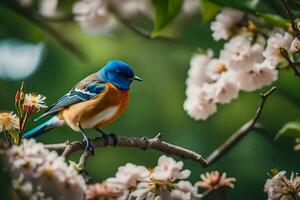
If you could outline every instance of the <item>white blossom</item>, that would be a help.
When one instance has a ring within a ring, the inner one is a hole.
[[[283,33],[285,34],[276,33],[267,40],[267,46],[264,51],[263,54],[264,58],[269,61],[271,65],[275,66],[280,63],[286,60],[282,56],[279,49],[282,48],[286,49],[287,51],[290,49],[293,39],[292,35],[287,32]]]
[[[188,200],[197,199],[195,198],[197,195],[197,188],[194,186],[188,181],[180,181],[174,185],[174,190],[172,190],[170,196],[172,200]]]
[[[41,0],[39,6],[39,13],[44,16],[47,17],[51,17],[58,16],[59,14],[58,10],[57,12],[58,2],[59,4],[58,0]]]
[[[180,181],[177,183],[167,182],[163,182],[156,180],[152,180],[149,182],[140,182],[138,185],[136,190],[131,193],[131,196],[135,198],[137,200],[145,200],[143,199],[152,200],[189,200],[196,199],[197,193],[197,188],[193,186],[190,182],[186,181]]]
[[[268,200],[275,200],[280,198],[283,194],[283,186],[282,181],[284,176],[285,177],[286,172],[284,171],[280,171],[273,177],[267,180],[264,187],[264,191],[268,193]]]
[[[224,48],[221,52],[220,58],[228,61],[228,68],[232,69],[233,70],[248,70],[252,68],[256,62],[261,62],[263,57],[262,58],[262,53],[263,49],[262,45],[258,44],[251,45],[250,41],[249,40],[246,36],[242,35],[238,35],[234,37],[229,41],[229,42],[225,44]]]
[[[187,86],[186,92],[187,98],[184,103],[184,108],[192,118],[199,119],[205,119],[216,111],[216,106],[214,102],[214,92],[210,89],[214,89],[207,83],[210,82],[212,78],[219,75],[219,72],[208,72],[209,66],[213,65],[216,59],[212,59],[212,53],[210,49],[207,54],[197,54],[192,57],[190,64],[190,68],[188,72],[188,77],[186,82]],[[218,62],[214,66],[219,67]]]
[[[155,167],[151,175],[149,176],[152,178],[163,181],[166,181],[170,179],[185,179],[189,177],[191,172],[189,171],[191,170],[185,170],[181,171],[183,167],[183,162],[181,161],[177,162],[172,158],[164,155],[160,157],[158,161],[158,165]]]
[[[131,193],[131,197],[137,200],[145,200],[143,199],[152,200],[158,200],[171,199],[171,192],[175,189],[176,191],[172,195],[179,195],[187,196],[194,191],[189,186],[186,182],[180,182],[176,184],[177,180],[184,179],[188,178],[190,174],[190,170],[182,170],[183,166],[183,161],[176,162],[173,158],[169,157],[163,155],[159,158],[157,166],[151,171],[150,176],[138,183],[136,190]],[[180,194],[177,192],[181,192]]]
[[[139,181],[148,177],[149,176],[149,172],[147,168],[143,166],[139,166],[129,163],[128,163],[124,166],[119,167],[115,177],[107,179],[108,184],[109,183],[113,183],[121,185],[124,189],[127,189],[132,187],[136,187],[138,182]]]
[[[300,197],[300,177],[296,175],[293,172],[289,178],[286,177],[286,173],[285,171],[281,171],[271,178],[267,179],[267,180],[264,187],[264,191],[268,193],[268,200],[279,200],[294,199],[294,197]]]
[[[12,112],[4,111],[0,111],[0,132],[16,130],[17,129],[18,131],[19,127],[19,118]]]
[[[300,42],[297,37],[295,38],[294,39],[291,44],[290,50],[292,53],[297,52],[300,50]]]
[[[33,191],[33,187],[31,182],[24,182],[24,176],[22,173],[17,179],[13,179],[12,182],[12,187],[16,190],[22,192],[25,196],[30,197],[28,196],[32,195]]]
[[[53,200],[53,198],[51,197],[46,197],[44,193],[41,191],[40,187],[37,187],[35,190],[32,183],[24,180],[24,175],[22,174],[18,177],[20,178],[14,179],[12,181],[12,187],[16,193],[16,195],[20,194],[23,195],[19,198],[23,199],[38,200]]]
[[[207,54],[195,54],[192,58],[190,62],[190,68],[188,71],[188,77],[186,83],[188,86],[192,85],[199,86],[203,85],[208,79],[206,69],[207,71],[207,65],[210,61],[213,55],[213,52],[210,50],[208,50]]]
[[[105,182],[95,184],[88,187],[88,189],[86,193],[86,199],[91,200],[107,199],[112,200],[127,200],[128,194],[128,190],[124,190],[123,188],[119,187],[119,185],[111,183],[104,181]]]
[[[216,91],[215,93],[215,88],[212,84],[205,83],[201,88],[197,88],[194,92],[193,95],[188,97],[185,101],[183,106],[185,111],[193,118],[197,120],[205,120],[211,115],[217,111],[217,109],[215,101],[215,97]]]
[[[33,140],[23,140],[23,143],[19,146],[14,145],[13,147],[7,150],[6,154],[8,165],[12,167],[9,168],[12,178],[18,178],[19,176],[23,176],[25,182],[29,182],[32,184],[34,193],[39,192],[39,191],[44,193],[46,197],[53,197],[53,199],[59,199],[63,197],[70,200],[71,196],[73,200],[83,200],[85,191],[86,189],[86,185],[82,176],[78,174],[77,170],[75,169],[74,165],[69,165],[64,162],[64,158],[59,156],[56,152],[51,152],[44,148],[43,144],[37,143]]]
[[[224,39],[226,40],[231,36],[233,27],[242,20],[243,16],[243,13],[237,10],[236,10],[229,8],[225,8],[216,16],[216,20],[211,23],[211,28],[213,32],[213,36],[214,40],[218,41],[219,40]]]
[[[149,1],[147,0],[111,0],[111,2],[118,11],[119,12],[122,14],[122,17],[130,18],[140,16],[138,15],[144,14],[144,15],[152,17],[153,15],[153,10]]]
[[[184,0],[183,3],[182,7],[182,11],[184,15],[193,15],[197,13],[198,11],[199,13],[200,8],[200,4],[199,0]]]
[[[246,71],[237,72],[236,75],[238,84],[240,88],[241,89],[247,91],[253,91],[255,90],[271,84],[273,82],[277,80],[278,76],[278,71],[272,66],[270,62],[266,60],[267,61],[265,61],[261,63],[256,63],[252,70]]]
[[[29,94],[25,94],[25,97],[23,107],[25,111],[30,112],[34,112],[41,109],[42,108],[47,108],[47,105],[45,103],[46,97],[40,94],[30,93]]]
[[[46,97],[40,94],[28,93],[30,94],[25,94],[24,106],[30,106],[30,107],[32,106],[37,108],[38,109],[43,108],[47,108],[47,106],[45,104]]]
[[[234,75],[233,73],[227,72],[227,73],[222,75],[217,81],[218,82],[214,83],[216,88],[215,90],[216,94],[215,98],[215,102],[220,103],[228,103],[233,99],[237,98],[239,93],[239,88]]]
[[[83,0],[76,2],[73,7],[73,12],[75,16],[75,20],[79,22],[82,28],[88,33],[92,34],[96,34],[106,32],[108,31],[114,26],[115,22],[113,18],[110,14],[107,8],[108,4],[109,3],[105,0]]]
[[[45,175],[49,177],[55,176],[60,177],[61,170],[67,167],[67,165],[64,161],[63,157],[58,157],[58,156],[57,152],[51,152],[46,155],[45,154],[45,158],[43,161],[42,165],[38,166],[36,169],[36,176],[41,176]]]
[[[209,63],[207,65],[207,77],[209,77],[210,82],[212,81],[214,82],[218,80],[220,76],[228,70],[228,63],[226,59],[216,58],[212,59],[211,59]]]
[[[170,192],[171,188],[170,185],[154,180],[151,181],[153,182],[140,182],[138,185],[136,190],[132,192],[130,197],[134,197],[135,199],[136,200],[161,200],[170,199]]]
[[[34,169],[38,166],[42,164],[44,160],[44,157],[46,157],[48,153],[48,151],[44,149],[42,144],[38,143],[35,143],[34,140],[23,140],[23,144],[20,146],[13,145],[7,152],[8,158],[9,163],[11,163],[11,169],[14,170],[25,168],[30,169]]]

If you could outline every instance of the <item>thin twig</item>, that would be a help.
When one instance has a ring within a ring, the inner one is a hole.
[[[298,40],[300,40],[300,32],[299,28],[298,28],[294,18],[294,16],[290,9],[288,5],[288,0],[281,0],[284,7],[286,11],[289,18],[289,22],[290,20],[291,25],[296,37],[297,37]]]
[[[266,101],[269,96],[273,93],[276,88],[272,87],[270,90],[265,93],[261,94],[261,102],[258,108],[254,117],[246,123],[230,137],[206,159],[208,166],[215,162],[219,159],[230,150],[243,138],[251,131],[252,131],[260,116],[264,107]]]
[[[203,200],[207,199],[210,195],[214,193],[216,191],[213,189],[208,189],[204,192],[203,192],[199,198],[199,200]]]
[[[78,164],[80,167],[80,168],[84,169],[86,166],[87,161],[90,155],[91,155],[91,151],[85,150],[83,154],[81,156]]]
[[[85,60],[86,59],[86,55],[76,46],[68,40],[60,33],[51,26],[45,22],[44,18],[38,14],[35,10],[30,7],[23,7],[15,0],[2,0],[4,1],[0,1],[2,4],[14,12],[24,17],[38,26],[51,36],[63,47],[73,54],[73,55],[81,60]]]
[[[192,160],[200,164],[201,166],[206,167],[207,163],[205,159],[199,154],[188,149],[181,147],[165,142],[161,140],[161,134],[159,134],[153,138],[146,140],[144,138],[128,137],[118,137],[118,141],[116,146],[121,147],[129,147],[143,149],[152,149],[157,150],[163,152],[167,154],[171,154],[186,159]],[[45,145],[46,148],[57,151],[67,158],[71,154],[76,151],[84,149],[85,147],[84,143],[80,141],[75,141],[70,143],[52,144]],[[91,141],[94,148],[104,147],[108,145],[107,144],[104,138],[97,137]],[[109,145],[113,145],[113,141],[109,138]],[[86,160],[88,158],[82,158]]]
[[[291,67],[295,75],[295,76],[300,77],[300,73],[298,69],[297,70],[297,66],[296,63],[295,63],[291,60],[287,51],[287,50],[281,47],[279,49],[280,53],[285,59],[288,63],[290,67]]]
[[[153,40],[169,42],[178,42],[180,41],[176,38],[173,38],[160,36],[152,37],[151,34],[147,33],[147,32],[133,26],[128,20],[121,16],[120,15],[118,11],[112,6],[110,6],[109,9],[111,13],[118,21],[119,22],[125,27],[129,30],[141,37],[148,40]]]

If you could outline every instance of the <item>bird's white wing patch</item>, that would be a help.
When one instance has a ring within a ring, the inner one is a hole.
[[[109,120],[110,119],[116,115],[119,109],[119,105],[117,106],[112,106],[107,108],[100,113],[99,113],[90,119],[89,118],[88,122],[83,123],[82,126],[85,128],[92,128],[96,126],[98,124],[103,121]]]

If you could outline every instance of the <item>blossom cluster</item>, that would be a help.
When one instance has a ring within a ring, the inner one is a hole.
[[[187,97],[184,103],[184,109],[191,117],[197,120],[205,120],[217,111],[217,104],[226,104],[238,97],[240,91],[254,91],[263,87],[271,84],[278,79],[278,74],[279,66],[286,67],[288,63],[286,59],[282,54],[283,51],[293,58],[292,54],[299,50],[299,41],[290,33],[279,28],[275,28],[267,33],[261,34],[258,26],[252,21],[245,18],[244,13],[230,8],[224,8],[216,17],[215,21],[211,22],[211,28],[213,32],[212,36],[217,41],[222,39],[227,41],[217,57],[213,57],[213,53],[210,49],[205,53],[198,53],[193,56],[190,63],[190,68],[188,72],[186,95]]]
[[[298,199],[300,196],[300,177],[296,174],[292,173],[289,179],[287,176],[285,171],[279,171],[272,177],[268,179],[267,180],[265,184],[264,190],[268,195],[268,200],[281,200]]]
[[[205,175],[201,175],[201,180],[194,184],[194,185],[186,179],[190,176],[191,171],[183,168],[183,161],[176,162],[173,158],[162,155],[158,160],[157,166],[153,168],[148,168],[128,163],[126,165],[119,167],[115,177],[109,178],[101,183],[97,183],[89,186],[87,193],[87,199],[93,200],[94,199],[129,199],[133,198],[138,200],[149,199],[157,200],[161,199],[172,200],[187,200],[196,199],[202,196],[198,192],[198,188],[217,190],[221,188],[232,187],[234,186],[235,179],[226,177],[226,173],[222,173],[217,172],[207,173]]]
[[[76,199],[80,200],[84,199],[85,191],[87,187],[82,176],[78,174],[76,167],[72,164],[68,165],[63,157],[59,156],[56,152],[45,149],[43,144],[37,143],[33,139],[29,140],[23,140],[22,144],[18,146],[14,145],[5,152],[7,167],[13,180],[13,186],[15,194],[21,199],[60,199],[64,196],[64,199]]]

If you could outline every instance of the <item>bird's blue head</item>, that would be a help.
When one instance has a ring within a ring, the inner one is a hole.
[[[121,61],[115,60],[111,61],[109,61],[101,70],[97,72],[97,75],[102,81],[111,83],[118,88],[124,90],[128,90],[133,80],[143,81],[142,80],[142,79],[137,76],[135,76],[133,71],[130,66],[126,63]]]

